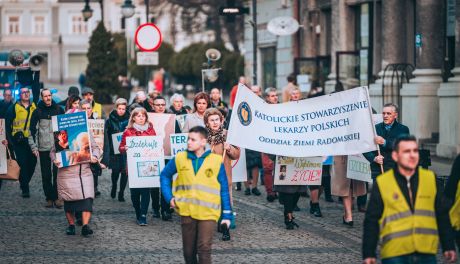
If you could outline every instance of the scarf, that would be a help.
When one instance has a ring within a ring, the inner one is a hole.
[[[208,134],[207,141],[211,146],[214,145],[222,144],[224,143],[226,139],[223,132],[223,127],[221,126],[218,131],[214,131],[207,126]]]
[[[133,127],[137,130],[142,132],[146,131],[149,127],[149,123],[148,122],[143,125],[139,125],[135,123],[133,123]]]

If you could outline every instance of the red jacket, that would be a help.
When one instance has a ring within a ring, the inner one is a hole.
[[[133,127],[127,128],[124,132],[122,136],[122,139],[120,143],[119,148],[120,153],[126,153],[126,137],[135,136],[156,136],[156,133],[154,129],[153,130],[153,126],[150,122],[147,130],[145,131],[139,131],[137,130]]]

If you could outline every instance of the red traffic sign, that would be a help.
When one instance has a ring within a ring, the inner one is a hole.
[[[135,42],[138,48],[142,51],[151,52],[156,50],[161,46],[162,40],[162,36],[161,32],[157,26],[155,24],[151,23],[147,23],[140,25],[137,29],[135,33]]]

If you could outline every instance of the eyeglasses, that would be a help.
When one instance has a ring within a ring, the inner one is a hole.
[[[29,91],[22,91],[21,94],[29,94],[31,92]]]

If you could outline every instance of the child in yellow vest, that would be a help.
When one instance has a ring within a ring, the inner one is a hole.
[[[161,185],[161,189],[165,200],[169,202],[171,207],[175,208],[178,213],[181,217],[181,221],[184,257],[186,263],[211,263],[211,253],[213,233],[216,228],[216,223],[222,214],[222,223],[229,227],[232,214],[227,178],[221,155],[214,154],[209,151],[205,151],[208,133],[205,128],[196,126],[189,130],[188,143],[188,150],[177,154],[167,165],[160,175]],[[177,177],[173,182],[173,175],[177,173]],[[197,261],[197,254],[200,261]]]

